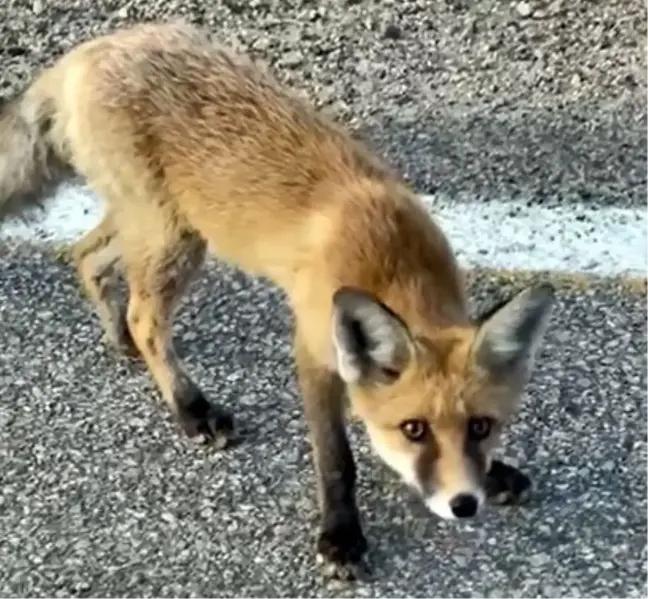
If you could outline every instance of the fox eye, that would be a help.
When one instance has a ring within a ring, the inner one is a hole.
[[[401,423],[400,428],[404,435],[412,442],[421,442],[427,435],[429,429],[426,421],[417,419],[410,419],[412,420],[407,420]]]
[[[468,424],[468,435],[470,440],[475,441],[480,441],[488,437],[491,431],[493,422],[491,418],[487,417],[470,417]]]
[[[400,374],[398,370],[386,367],[381,367],[381,371],[387,381],[392,382],[396,381],[399,377]]]

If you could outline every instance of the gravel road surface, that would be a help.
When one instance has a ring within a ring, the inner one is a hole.
[[[532,503],[522,509],[491,509],[472,524],[445,523],[428,514],[373,457],[361,432],[354,428],[353,443],[360,469],[360,498],[375,579],[357,586],[323,585],[313,564],[316,517],[314,478],[290,353],[290,318],[279,292],[222,266],[208,265],[179,314],[176,339],[191,371],[205,390],[232,407],[247,433],[245,443],[219,455],[191,445],[178,433],[141,366],[118,357],[100,343],[100,329],[80,295],[70,269],[36,247],[11,250],[0,243],[0,597],[19,596],[272,596],[644,597],[647,591],[646,444],[646,294],[604,282],[586,282],[560,291],[558,308],[521,414],[507,437],[506,456],[529,472],[537,489]],[[569,206],[644,206],[646,195],[646,10],[640,0],[271,0],[5,0],[0,3],[0,102],[25,86],[32,74],[80,41],[127,24],[181,16],[210,29],[215,37],[272,64],[278,76],[349,126],[406,173],[419,191],[472,201],[520,199]],[[475,304],[490,304],[502,290],[485,278],[473,285]]]
[[[0,596],[275,596],[638,597],[646,595],[646,293],[634,294],[606,284],[579,291],[564,290],[524,406],[507,439],[505,454],[527,470],[537,485],[534,500],[523,509],[491,509],[469,525],[447,524],[428,514],[372,456],[362,435],[354,429],[353,443],[360,469],[360,503],[370,544],[374,581],[351,587],[323,585],[314,567],[313,546],[316,520],[314,480],[290,355],[290,318],[280,294],[263,283],[211,264],[178,315],[176,338],[192,372],[207,392],[233,408],[248,437],[243,444],[219,455],[192,446],[183,439],[156,398],[150,379],[138,365],[117,357],[99,342],[99,326],[82,301],[69,268],[34,250],[11,253],[0,249],[0,320],[2,327],[0,362]],[[475,305],[496,300],[495,288],[485,281],[474,284]]]
[[[135,22],[182,17],[210,29],[215,37],[272,64],[281,79],[304,91],[311,100],[349,125],[405,173],[421,192],[433,192],[483,201],[522,197],[530,201],[642,205],[646,197],[646,9],[641,0],[340,0],[49,0],[3,0],[0,4],[0,96],[10,96],[26,84],[34,69],[50,62],[80,40]]]

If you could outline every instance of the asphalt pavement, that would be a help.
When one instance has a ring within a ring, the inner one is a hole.
[[[427,513],[371,453],[360,430],[353,428],[353,444],[359,463],[359,496],[374,573],[370,582],[345,586],[323,583],[315,567],[313,550],[316,521],[314,478],[290,353],[290,317],[280,293],[263,282],[215,264],[208,265],[179,312],[175,338],[193,376],[210,395],[232,408],[247,437],[241,445],[223,453],[205,451],[188,443],[174,426],[141,365],[119,358],[100,342],[100,328],[80,294],[70,268],[34,247],[12,252],[0,246],[0,596],[90,596],[269,596],[638,597],[646,595],[646,295],[607,283],[586,282],[564,288],[521,413],[509,433],[503,453],[533,477],[536,495],[525,508],[491,508],[471,524],[446,523]],[[473,286],[475,305],[488,305],[502,291],[484,278]]]
[[[420,193],[434,193],[478,203],[515,199],[544,204],[641,207],[646,200],[646,9],[639,0],[442,0],[317,0],[64,0],[5,0],[0,3],[0,99],[19,93],[38,70],[79,42],[139,22],[183,18],[204,28],[220,41],[268,64],[277,77],[361,136],[403,173]]]
[[[374,575],[370,582],[345,586],[323,582],[313,562],[317,519],[313,471],[290,351],[291,317],[278,290],[225,267],[209,264],[186,300],[176,322],[176,340],[193,376],[205,391],[232,410],[246,434],[243,444],[220,454],[195,447],[176,428],[142,365],[117,356],[102,343],[98,324],[81,295],[70,268],[36,245],[12,251],[0,241],[0,597],[205,597],[229,596],[268,597],[643,597],[647,596],[646,289],[580,277],[561,282],[559,303],[521,413],[508,433],[502,454],[532,477],[536,493],[524,508],[490,508],[472,523],[447,523],[432,516],[372,454],[361,430],[354,426],[352,440],[359,467],[359,499]],[[0,99],[15,96],[37,70],[83,39],[135,22],[182,17],[207,27],[217,38],[270,63],[280,79],[304,91],[315,104],[347,124],[405,174],[419,192],[467,202],[467,211],[503,200],[566,207],[586,222],[581,209],[646,206],[646,10],[634,0],[531,0],[522,2],[402,0],[398,2],[310,1],[94,0],[11,0],[0,4]],[[498,300],[502,281],[483,276],[472,287],[476,307]],[[552,236],[541,246],[508,249],[547,265],[546,253],[562,251]],[[578,246],[579,257],[608,230],[597,220]],[[458,245],[478,244],[455,233]],[[566,240],[581,235],[566,226]],[[510,288],[520,283],[520,273],[512,274]]]

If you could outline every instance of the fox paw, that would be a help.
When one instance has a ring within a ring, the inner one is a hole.
[[[489,501],[498,505],[518,505],[526,503],[530,498],[532,485],[530,479],[516,468],[500,461],[494,460],[486,477],[486,490]]]
[[[124,335],[126,336],[116,338],[110,335],[104,334],[103,341],[115,351],[119,355],[134,360],[139,360],[141,357],[139,350],[130,336],[130,334]]]
[[[139,359],[141,356],[140,352],[136,345],[128,327],[125,316],[122,315],[116,323],[108,322],[104,324],[103,342],[110,346],[119,354],[131,359]]]
[[[177,402],[178,408],[178,420],[183,429],[190,439],[201,445],[210,445],[217,449],[223,449],[231,445],[236,440],[233,417],[227,412],[218,406],[212,404],[199,392],[188,401]]]
[[[324,529],[320,534],[317,544],[317,562],[324,576],[330,579],[346,581],[352,581],[369,577],[370,571],[364,557],[367,551],[367,542],[357,521],[347,521]]]

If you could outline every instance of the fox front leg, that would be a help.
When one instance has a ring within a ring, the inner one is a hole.
[[[303,395],[306,419],[312,443],[317,481],[320,516],[320,526],[317,543],[317,561],[326,577],[350,581],[367,575],[369,571],[363,559],[367,550],[367,543],[362,528],[355,498],[356,482],[356,467],[345,429],[342,405],[344,388],[343,383],[337,374],[322,368],[297,344],[296,351],[296,362]]]
[[[529,500],[531,493],[531,482],[529,478],[518,469],[499,460],[493,460],[490,468],[486,476],[486,490],[489,501],[498,505],[517,505],[525,503]]]

